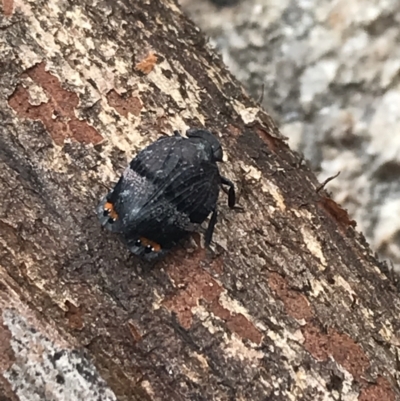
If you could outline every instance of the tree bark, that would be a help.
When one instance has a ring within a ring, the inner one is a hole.
[[[247,95],[173,0],[74,2],[4,0],[0,20],[0,161],[1,165],[0,188],[0,307],[2,324],[0,328],[0,399],[11,400],[356,400],[400,400],[398,365],[400,299],[396,281],[384,263],[378,262],[344,210],[330,199],[303,160],[289,149],[270,117]],[[205,250],[198,234],[150,269],[133,257],[115,235],[102,231],[93,210],[137,150],[164,134],[203,126],[219,134],[227,157],[222,172],[237,184],[242,212],[229,210],[223,193],[220,198],[221,211],[211,252]]]

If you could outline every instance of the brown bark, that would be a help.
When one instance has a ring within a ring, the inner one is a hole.
[[[0,306],[2,323],[0,330],[1,399],[98,400],[399,400],[398,363],[400,297],[395,282],[383,264],[379,264],[345,212],[326,195],[304,162],[288,148],[273,122],[241,89],[195,27],[183,16],[173,1],[91,2],[4,1],[0,19],[0,160],[2,173],[0,179]],[[220,219],[214,238],[213,252],[204,251],[199,235],[148,271],[133,257],[115,236],[101,230],[93,208],[138,149],[163,134],[191,126],[204,126],[220,134],[227,158],[222,171],[237,184],[244,213],[228,210],[222,193]]]

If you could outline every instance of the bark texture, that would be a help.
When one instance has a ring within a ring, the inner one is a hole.
[[[290,150],[267,114],[249,99],[205,41],[197,28],[183,15],[175,2],[158,0],[78,2],[4,0],[0,20],[0,194],[0,313],[0,398],[7,400],[318,400],[399,400],[398,363],[400,299],[396,283],[385,266],[379,264],[343,209],[331,200],[299,157]],[[236,183],[243,212],[229,210],[221,194],[221,213],[212,253],[204,250],[199,234],[150,270],[132,257],[117,237],[101,230],[93,209],[136,151],[163,134],[193,126],[205,126],[219,134],[227,156],[222,172]]]

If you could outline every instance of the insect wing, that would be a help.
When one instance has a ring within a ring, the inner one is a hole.
[[[130,163],[130,168],[138,173],[152,182],[161,182],[167,179],[179,165],[181,157],[179,150],[183,139],[178,137],[165,137],[151,144],[141,151]]]
[[[155,203],[165,195],[169,198],[173,197],[175,193],[180,192],[194,183],[201,184],[202,180],[206,181],[209,173],[213,173],[211,176],[219,175],[217,165],[203,160],[202,155],[196,147],[186,139],[179,137],[169,137],[158,141],[150,145],[140,153],[131,163],[131,169],[136,172],[142,177],[145,177],[149,182],[153,183],[154,191],[146,194],[147,200],[143,207],[151,210],[151,205]],[[178,189],[177,184],[182,187]]]
[[[202,223],[214,207],[217,199],[219,190],[218,177],[218,170],[216,166],[206,162],[200,170],[197,166],[188,166],[180,168],[168,181],[162,188],[158,188],[153,194],[151,199],[143,206],[137,221],[137,230],[155,240],[159,240],[167,235],[172,235],[176,232],[183,231],[191,231],[192,223]],[[211,181],[210,177],[215,177]]]
[[[190,218],[191,222],[202,223],[214,208],[218,199],[220,178],[218,168],[214,163],[204,162],[199,167],[189,168],[176,180],[172,182],[166,193],[166,195],[179,212],[186,214]]]

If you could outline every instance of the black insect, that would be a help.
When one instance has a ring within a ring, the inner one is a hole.
[[[148,260],[153,260],[163,255],[179,241],[195,230],[212,213],[205,235],[206,246],[210,244],[217,219],[217,201],[221,185],[228,185],[228,204],[232,209],[235,204],[235,192],[233,183],[220,175],[217,163],[222,161],[223,152],[218,139],[208,131],[194,128],[186,131],[187,139],[176,130],[173,137],[162,137],[139,152],[126,169],[113,190],[108,193],[99,204],[97,211],[101,224],[111,231],[119,233],[123,236],[131,252]]]

